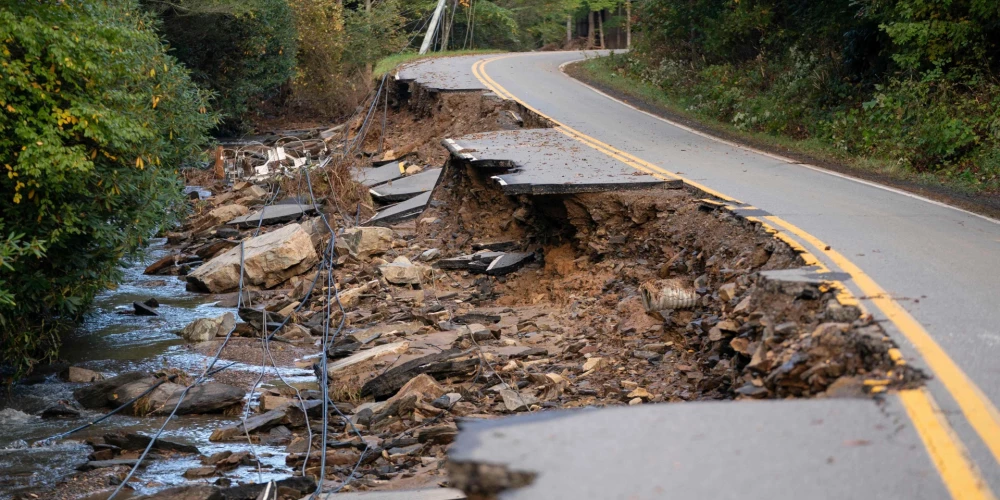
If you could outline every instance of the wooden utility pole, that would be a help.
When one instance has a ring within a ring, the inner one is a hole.
[[[427,53],[430,48],[431,44],[434,39],[444,6],[446,0],[438,0],[438,3],[433,14],[430,24],[426,33],[419,52],[422,55]],[[372,0],[365,0],[370,2]]]
[[[449,44],[454,22],[455,15],[457,11],[458,0],[454,0],[451,7],[451,15],[449,20],[447,8],[444,14],[445,18],[445,22],[443,30],[443,40],[441,46],[441,51],[447,51]]]

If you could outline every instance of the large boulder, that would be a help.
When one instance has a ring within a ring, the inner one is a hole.
[[[219,413],[242,401],[245,395],[245,391],[232,386],[216,382],[205,382],[194,387],[188,391],[177,410],[176,415]],[[186,386],[170,382],[166,382],[159,386],[138,402],[130,411],[135,414],[146,415],[168,415],[172,412]],[[109,395],[107,406],[115,407],[147,391],[157,380],[151,377],[123,385],[115,394]]]
[[[298,224],[290,224],[274,231],[246,240],[243,245],[245,276],[245,284],[271,288],[296,275],[303,273],[317,263],[319,259],[308,233]],[[240,275],[240,247],[237,246],[215,257],[195,270],[187,276],[189,283],[204,291],[215,293],[233,291],[238,287]]]
[[[135,371],[136,372],[127,372],[112,378],[100,381],[91,385],[76,389],[73,393],[74,397],[84,408],[91,409],[99,409],[108,406],[108,402],[110,397],[118,392],[120,388],[128,384],[143,380],[149,381],[149,384],[155,383],[155,378],[151,376],[147,373]]]
[[[249,212],[248,207],[238,204],[226,204],[213,209],[204,215],[201,216],[192,223],[191,228],[193,232],[199,232],[225,223],[237,217],[245,215]]]
[[[185,339],[192,342],[201,342],[213,340],[216,336],[226,336],[236,325],[235,316],[230,312],[228,312],[215,318],[200,318],[195,320],[186,326],[181,330],[180,335]]]
[[[334,249],[339,256],[350,254],[354,258],[366,259],[372,256],[383,254],[392,247],[392,230],[385,227],[357,227],[344,230],[337,238]]]

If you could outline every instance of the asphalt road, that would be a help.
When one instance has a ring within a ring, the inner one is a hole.
[[[560,65],[586,57],[578,51],[479,57],[488,61],[480,67],[480,88],[487,88],[481,77],[488,78],[512,96],[565,125],[635,157],[777,216],[833,248],[860,270],[844,283],[877,318],[887,318],[876,305],[886,303],[867,299],[861,279],[864,274],[888,292],[891,302],[907,311],[961,370],[957,375],[932,368],[949,365],[938,356],[924,356],[900,322],[886,321],[884,325],[912,364],[926,368],[935,378],[927,387],[993,492],[1000,492],[1000,466],[995,455],[1000,428],[982,424],[1000,421],[993,412],[1000,401],[1000,222],[901,192],[722,142],[662,120],[603,95],[560,72]],[[457,82],[455,90],[468,88],[476,58],[437,59],[430,78],[438,89],[449,90],[449,81]],[[851,271],[803,237],[794,236],[833,271]],[[975,387],[963,393],[943,381],[964,380],[965,374],[985,396],[978,401]],[[981,409],[970,418],[972,407]]]

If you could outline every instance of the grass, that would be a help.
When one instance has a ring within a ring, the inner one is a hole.
[[[683,96],[672,96],[655,86],[616,71],[609,57],[589,59],[566,67],[567,73],[592,85],[630,99],[632,104],[709,134],[833,170],[895,186],[982,213],[993,214],[997,209],[991,201],[989,192],[956,178],[934,173],[917,173],[885,159],[854,156],[814,138],[797,139],[792,137],[740,130],[731,124],[689,110],[691,103]]]
[[[449,51],[437,52],[421,55],[416,52],[406,52],[389,56],[378,61],[373,70],[373,77],[377,79],[392,71],[401,64],[414,61],[419,59],[482,54],[500,53],[505,51],[497,50],[457,50],[455,51]]]

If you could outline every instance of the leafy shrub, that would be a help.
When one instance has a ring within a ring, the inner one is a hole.
[[[111,285],[118,279],[120,259],[134,255],[157,229],[174,220],[181,206],[181,191],[176,169],[205,145],[207,131],[217,123],[217,116],[207,112],[208,95],[193,84],[186,69],[166,53],[155,31],[155,20],[139,10],[135,0],[79,1],[54,2],[8,2],[0,8],[0,64],[4,74],[0,86],[0,188],[0,365],[24,374],[37,359],[53,355],[61,332],[79,318],[95,293]]]
[[[170,44],[171,53],[189,68],[195,81],[202,86],[216,92],[215,107],[224,115],[223,132],[239,132],[248,128],[247,114],[255,103],[274,96],[293,75],[296,52],[296,34],[294,18],[288,3],[284,0],[233,0],[206,2],[189,0],[176,2],[146,2],[162,21],[162,33]]]

